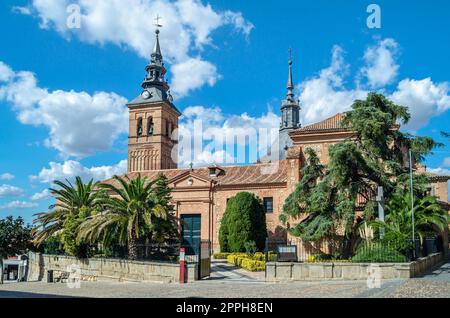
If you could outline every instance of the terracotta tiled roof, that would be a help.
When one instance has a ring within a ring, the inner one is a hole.
[[[287,160],[281,160],[273,164],[259,164],[243,166],[223,167],[225,174],[217,176],[218,183],[221,185],[231,185],[254,184],[261,184],[282,183],[287,181]]]
[[[273,164],[259,164],[240,166],[222,166],[220,167],[224,172],[215,177],[210,177],[209,173],[209,169],[205,167],[193,169],[192,174],[201,178],[209,180],[215,180],[220,185],[226,186],[228,185],[277,184],[287,182],[287,160],[281,160]],[[170,180],[189,172],[190,169],[169,169],[167,170],[157,170],[140,172],[141,175],[146,177],[151,180],[153,179],[162,173]],[[140,173],[136,172],[126,174],[131,179],[135,178]],[[114,179],[109,179],[101,182],[107,184],[114,184],[116,183]]]
[[[433,173],[426,171],[427,172],[423,172],[432,180],[430,181],[446,181],[450,180],[450,175],[446,175]]]
[[[329,131],[346,131],[347,129],[342,127],[341,124],[343,118],[343,114],[341,113],[337,113],[337,114],[322,121],[312,124],[303,127],[295,130],[295,133],[303,133]]]

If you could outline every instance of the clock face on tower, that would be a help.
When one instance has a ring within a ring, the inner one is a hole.
[[[141,95],[144,99],[147,99],[151,97],[151,93],[149,91],[145,90],[144,90]]]

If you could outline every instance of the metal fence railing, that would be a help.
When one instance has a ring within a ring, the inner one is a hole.
[[[281,240],[267,240],[265,252],[266,254],[266,260],[273,261],[321,262],[334,261],[363,262],[403,262],[412,261],[418,258],[427,256],[434,253],[443,251],[442,239],[437,238],[425,238],[422,240],[416,239],[414,243],[412,240],[388,242],[390,241],[372,241],[368,242],[360,239],[356,241],[345,240],[341,239],[333,240],[324,239],[312,242],[308,242],[297,239],[291,241]]]
[[[180,243],[151,243],[139,245],[139,258],[143,260],[164,261],[171,261],[176,262],[179,256]]]

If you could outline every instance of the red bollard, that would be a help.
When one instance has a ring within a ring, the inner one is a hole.
[[[179,278],[180,284],[184,284],[185,282],[185,248],[180,248],[179,260],[180,268],[180,276]]]

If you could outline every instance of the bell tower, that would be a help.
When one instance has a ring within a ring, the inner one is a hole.
[[[128,104],[129,112],[128,160],[128,172],[137,172],[153,170],[173,169],[177,167],[177,155],[176,148],[177,142],[178,120],[181,114],[173,103],[173,99],[171,95],[169,86],[165,78],[166,71],[164,64],[159,41],[159,28],[155,30],[156,39],[155,44],[149,64],[145,67],[146,75],[142,83],[142,90],[141,94]],[[162,25],[156,24],[157,27]]]
[[[286,99],[282,100],[281,113],[281,120],[279,132],[279,159],[285,159],[287,154],[287,150],[293,145],[292,141],[289,135],[290,132],[296,129],[301,127],[299,119],[300,109],[300,102],[295,98],[294,91],[294,86],[292,72],[292,52],[293,51],[289,50],[289,59],[288,63],[289,67]]]

